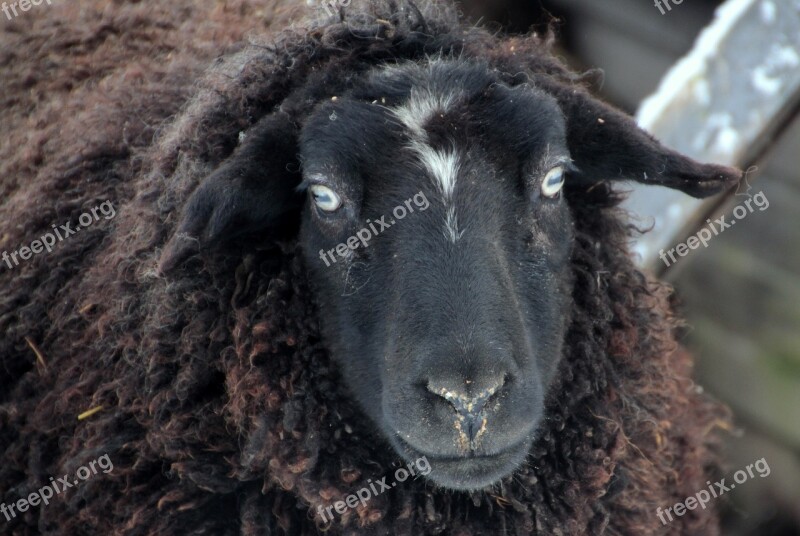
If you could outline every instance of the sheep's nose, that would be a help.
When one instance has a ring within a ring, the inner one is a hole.
[[[452,388],[453,381],[439,382],[432,380],[428,381],[427,388],[430,392],[447,400],[457,413],[461,430],[471,443],[477,439],[485,427],[487,419],[484,409],[487,403],[506,383],[506,374],[482,381],[465,380],[459,384],[459,388]]]

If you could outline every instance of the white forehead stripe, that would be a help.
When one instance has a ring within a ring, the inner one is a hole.
[[[447,152],[436,150],[423,143],[412,142],[411,147],[418,155],[423,165],[433,178],[441,196],[446,209],[446,216],[444,234],[454,244],[464,232],[458,230],[458,224],[453,197],[459,166],[459,159],[455,150]]]
[[[408,101],[394,109],[393,113],[411,132],[414,136],[422,138],[428,138],[422,127],[433,116],[438,113],[446,113],[450,107],[457,98],[457,95],[451,92],[444,94],[437,94],[425,89],[412,88]]]
[[[428,120],[435,115],[445,113],[458,98],[457,93],[436,94],[431,91],[413,88],[407,102],[391,110],[393,114],[410,132],[411,142],[409,146],[418,156],[421,163],[432,177],[440,193],[446,209],[446,216],[444,233],[447,239],[454,243],[461,237],[463,231],[459,232],[453,197],[459,166],[459,159],[455,150],[445,151],[433,149],[428,143],[428,137],[423,127]]]
[[[453,194],[455,187],[459,165],[459,161],[455,150],[447,152],[434,149],[426,144],[418,142],[412,142],[411,147],[420,158],[421,162],[434,179],[445,203],[446,204],[451,204],[453,200]]]
[[[445,235],[453,244],[461,237],[464,231],[458,231],[458,222],[454,206],[447,206],[447,213],[445,223]]]

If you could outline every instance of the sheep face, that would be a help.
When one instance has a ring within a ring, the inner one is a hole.
[[[561,189],[570,164],[564,117],[554,98],[527,85],[510,88],[498,82],[485,66],[455,61],[435,61],[423,66],[414,64],[378,69],[353,91],[321,105],[309,119],[301,135],[302,186],[309,193],[301,230],[301,242],[319,303],[323,333],[351,391],[391,445],[409,462],[425,455],[433,468],[427,478],[451,489],[478,489],[496,482],[524,461],[542,418],[545,395],[561,356],[571,286],[569,264],[573,223]]]
[[[238,148],[205,179],[186,202],[180,223],[162,253],[158,270],[167,273],[197,251],[249,237],[269,241],[296,235],[300,220],[299,242],[317,301],[324,341],[351,391],[387,442],[409,462],[426,455],[432,469],[427,478],[450,489],[471,490],[490,486],[522,464],[543,419],[545,399],[562,356],[572,300],[571,252],[577,211],[596,210],[581,200],[602,180],[632,180],[675,188],[699,198],[721,191],[742,176],[738,170],[694,161],[659,144],[624,114],[601,103],[577,85],[521,66],[508,73],[471,60],[442,59],[389,66],[376,65],[364,74],[345,73],[346,93],[323,97],[327,70],[309,77],[308,87],[295,89],[278,111],[262,117],[246,131]]]

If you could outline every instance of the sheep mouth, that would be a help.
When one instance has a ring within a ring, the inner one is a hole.
[[[461,491],[477,491],[491,486],[512,473],[524,463],[530,448],[530,441],[523,441],[513,445],[499,452],[489,454],[472,452],[466,453],[462,456],[440,455],[422,452],[410,445],[399,436],[395,436],[392,441],[400,454],[408,461],[414,461],[424,457],[430,465],[431,471],[426,477],[435,484],[447,489]]]

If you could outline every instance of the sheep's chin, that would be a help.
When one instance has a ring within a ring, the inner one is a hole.
[[[438,457],[434,455],[420,453],[411,447],[397,436],[391,440],[395,448],[407,462],[414,463],[424,456],[430,465],[430,472],[423,477],[439,487],[455,491],[473,492],[483,490],[492,486],[511,474],[524,463],[531,446],[529,441],[522,442],[498,454],[490,455],[455,457]]]

